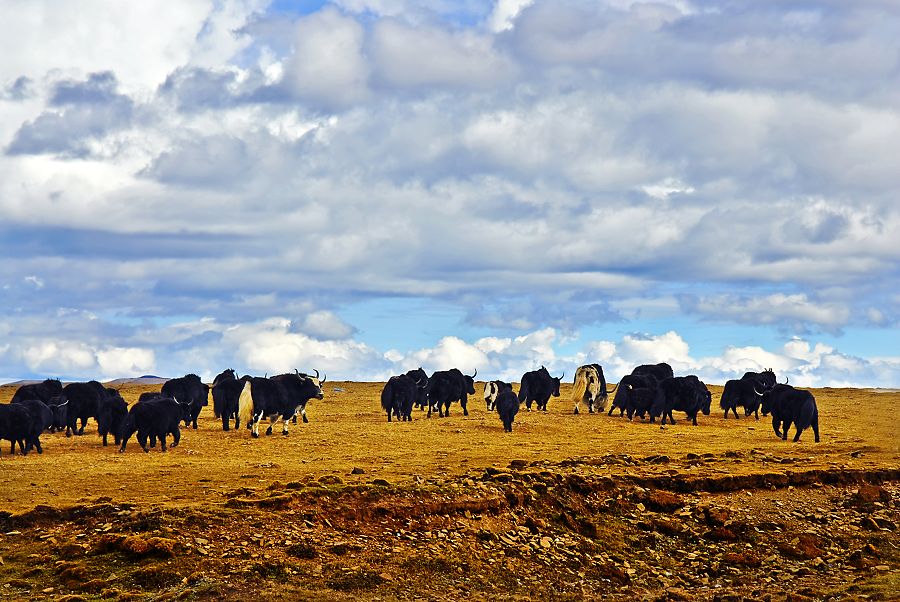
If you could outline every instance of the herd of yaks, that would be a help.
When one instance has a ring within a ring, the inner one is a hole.
[[[666,363],[639,366],[619,381],[612,390],[608,390],[602,367],[598,364],[583,365],[576,370],[572,395],[574,413],[578,415],[581,404],[586,404],[590,413],[605,411],[611,392],[615,394],[608,411],[609,416],[617,409],[631,421],[636,416],[644,421],[646,415],[651,423],[661,417],[661,425],[675,422],[672,411],[682,411],[697,425],[697,414],[710,415],[712,395],[704,383],[694,375],[675,376],[672,367]],[[746,416],[772,413],[773,431],[786,441],[788,429],[792,424],[797,428],[793,441],[798,441],[803,430],[812,426],[817,443],[819,439],[818,412],[814,396],[808,391],[797,389],[786,383],[777,383],[775,373],[771,369],[761,372],[747,372],[741,378],[727,381],[720,400],[725,419],[731,411],[737,419],[737,407],[743,407]],[[382,392],[381,403],[390,422],[392,415],[401,420],[410,420],[413,407],[428,408],[428,417],[436,409],[441,417],[449,412],[449,404],[458,400],[466,416],[467,394],[474,394],[474,375],[468,376],[456,369],[436,372],[429,378],[421,368],[390,378]],[[484,382],[484,397],[488,411],[496,410],[506,431],[511,432],[514,419],[523,402],[529,412],[534,404],[538,410],[546,411],[549,398],[560,396],[560,383],[565,374],[554,378],[543,366],[522,375],[518,394],[510,383],[497,380]]]
[[[282,433],[287,436],[289,422],[296,423],[299,415],[307,423],[306,404],[312,398],[322,399],[325,379],[297,372],[267,377],[238,377],[233,370],[225,370],[215,378],[211,387],[192,374],[165,382],[159,392],[144,393],[130,408],[117,390],[94,381],[63,384],[55,379],[19,386],[9,404],[0,404],[0,440],[10,441],[13,455],[17,444],[23,456],[33,448],[42,453],[40,437],[44,432],[65,432],[66,436],[81,435],[90,417],[95,419],[105,447],[111,434],[122,452],[133,434],[146,452],[159,440],[165,452],[167,435],[172,435],[172,447],[180,442],[180,423],[197,428],[197,419],[212,392],[214,415],[222,420],[223,430],[228,431],[233,419],[236,430],[243,423],[258,438],[260,421],[269,420],[268,435],[277,421],[282,420]],[[609,391],[600,364],[587,364],[576,369],[572,397],[575,415],[584,403],[590,413],[619,410],[619,416],[675,423],[672,411],[682,411],[697,425],[697,414],[709,415],[712,397],[706,385],[695,376],[675,376],[668,363],[638,366]],[[812,393],[778,382],[772,369],[761,372],[750,372],[726,383],[719,403],[725,418],[742,406],[746,416],[772,415],[773,432],[786,441],[789,427],[795,425],[795,443],[805,429],[811,427],[819,442],[818,410]],[[475,373],[469,376],[456,369],[434,372],[430,377],[421,368],[390,378],[381,392],[381,405],[388,419],[411,420],[414,407],[447,417],[451,403],[458,402],[467,416],[468,395],[475,395]],[[543,367],[523,374],[517,394],[510,383],[497,380],[484,382],[484,398],[488,412],[496,411],[508,433],[522,404],[546,412],[549,399],[560,395],[561,377],[554,377]]]

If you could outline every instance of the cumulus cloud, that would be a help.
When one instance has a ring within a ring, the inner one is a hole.
[[[49,340],[33,341],[14,351],[14,355],[18,357],[31,373],[49,375],[67,375],[106,379],[110,379],[126,375],[137,375],[152,372],[156,364],[154,351],[144,348],[100,347],[77,341]]]
[[[295,27],[293,53],[285,65],[284,84],[297,96],[325,109],[338,109],[350,106],[367,98],[370,66],[365,57],[363,48],[364,32],[362,25],[353,18],[345,16],[333,8],[326,8],[321,11],[299,19]]]

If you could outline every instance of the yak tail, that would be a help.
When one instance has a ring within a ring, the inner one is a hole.
[[[524,382],[520,383],[520,390],[518,395],[518,399],[520,403],[524,402],[528,398],[529,394],[529,385],[527,379],[523,379]]]
[[[390,412],[393,407],[392,384],[390,380],[385,386],[382,391],[381,396],[381,405],[384,410]]]
[[[614,393],[617,389],[620,383],[621,383],[621,378],[620,381],[616,383],[616,384],[612,390],[607,391],[607,394]]]
[[[238,404],[238,419],[240,423],[249,425],[252,421],[253,409],[252,389],[251,382],[247,381],[244,386],[239,397]]]
[[[576,374],[572,395],[573,402],[577,404],[583,400],[585,392],[587,391],[588,379],[585,371],[579,370]]]

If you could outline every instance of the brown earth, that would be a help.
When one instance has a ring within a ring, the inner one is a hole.
[[[44,455],[10,456],[5,443],[0,466],[0,599],[139,600],[190,599],[595,599],[899,599],[900,578],[900,431],[892,420],[900,393],[845,389],[816,389],[823,441],[815,445],[811,430],[796,444],[775,438],[769,419],[724,419],[716,407],[721,387],[713,387],[714,412],[694,428],[686,419],[667,427],[598,414],[572,416],[568,385],[545,413],[521,411],[510,435],[475,395],[466,418],[455,405],[449,418],[428,418],[416,410],[413,423],[388,423],[378,404],[381,383],[326,383],[326,399],[309,403],[310,423],[292,426],[288,438],[277,433],[254,441],[245,429],[225,433],[206,407],[198,430],[183,429],[180,447],[144,454],[133,439],[123,455],[93,434],[66,439],[62,434],[43,435]],[[121,393],[131,404],[146,387],[126,386]],[[0,388],[0,402],[8,401],[14,388]]]

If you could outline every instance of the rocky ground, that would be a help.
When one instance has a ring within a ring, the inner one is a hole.
[[[258,486],[248,478],[246,486],[210,492],[203,505],[186,508],[154,508],[102,498],[60,509],[44,506],[18,514],[0,512],[0,599],[96,600],[343,599],[400,600],[490,599],[755,600],[877,600],[900,599],[900,470],[805,469],[790,458],[731,456],[691,454],[679,457],[611,455],[554,462],[522,460],[450,477],[414,476],[409,484],[392,484],[378,477],[363,485],[352,480],[365,470]],[[690,476],[692,466],[727,461],[768,462],[774,469],[743,476]]]

